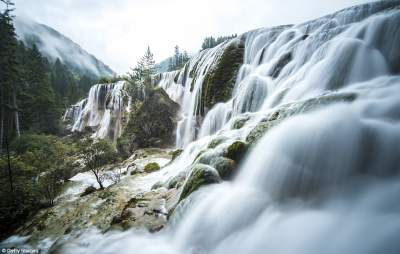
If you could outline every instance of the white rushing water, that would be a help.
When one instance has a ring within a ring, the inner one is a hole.
[[[182,119],[177,128],[177,146],[186,148],[180,157],[163,170],[171,174],[187,169],[196,156],[216,135],[225,137],[228,143],[236,139],[243,139],[256,123],[275,107],[286,103],[308,99],[333,91],[357,94],[353,102],[338,102],[309,113],[292,116],[265,134],[251,150],[233,181],[204,187],[194,193],[177,207],[167,229],[156,234],[131,231],[102,233],[95,231],[83,234],[62,249],[66,253],[138,253],[142,254],[213,253],[265,253],[288,254],[350,253],[355,254],[376,253],[395,254],[400,252],[400,244],[397,238],[400,233],[400,179],[398,175],[400,168],[400,13],[400,1],[388,1],[351,8],[304,24],[255,30],[239,37],[245,39],[245,55],[231,99],[227,102],[217,104],[201,119],[198,109],[204,75],[213,64],[229,42],[202,52],[193,58],[176,78],[177,72],[163,74],[160,84],[174,100],[181,103]],[[241,129],[232,130],[231,125],[234,118],[252,118]],[[191,69],[197,72],[190,77]]]
[[[91,87],[88,97],[73,105],[67,110],[64,116],[64,120],[70,120],[72,123],[71,132],[82,132],[87,126],[94,130],[93,138],[108,138],[115,141],[118,136],[120,135],[122,126],[122,117],[123,113],[129,111],[129,101],[131,100],[124,89],[125,81],[118,81],[120,82],[109,84],[98,84]]]

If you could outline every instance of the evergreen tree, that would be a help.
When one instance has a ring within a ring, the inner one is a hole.
[[[137,65],[137,68],[140,73],[142,78],[145,82],[149,82],[151,80],[151,76],[155,74],[155,62],[153,54],[151,51],[149,45],[145,53],[140,60]]]
[[[21,111],[23,122],[23,128],[30,131],[49,133],[55,133],[58,131],[58,127],[60,114],[60,109],[57,105],[54,93],[50,83],[50,78],[46,69],[49,68],[35,45],[33,45],[32,49],[25,49],[25,62],[20,62],[21,66],[24,70],[23,82],[24,86],[20,95]]]
[[[146,99],[146,94],[148,94],[148,90],[151,88],[151,84],[152,76],[156,73],[155,68],[155,63],[153,54],[150,49],[150,47],[148,47],[145,53],[138,62],[134,68],[131,68],[131,72],[127,74],[127,80],[129,84],[129,89],[134,103],[135,100],[142,101]]]
[[[4,146],[7,154],[7,168],[9,184],[11,193],[14,193],[14,183],[11,165],[9,143],[13,133],[11,133],[13,129],[19,138],[20,133],[18,108],[16,99],[17,87],[16,87],[18,75],[16,57],[17,41],[11,15],[13,4],[10,0],[1,0],[1,3],[5,4],[6,8],[0,14],[0,108],[0,155],[3,151]]]

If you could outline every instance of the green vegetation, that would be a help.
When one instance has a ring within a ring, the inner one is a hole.
[[[246,143],[245,143],[241,141],[235,141],[228,147],[224,154],[224,156],[237,162],[240,162],[243,158],[246,152],[248,147],[247,147]]]
[[[94,175],[100,187],[100,189],[104,189],[103,183],[105,179],[105,173],[106,171],[104,166],[117,161],[118,157],[114,147],[110,141],[104,139],[100,140],[93,140],[88,138],[83,142],[82,149],[83,159],[86,169],[91,171]]]
[[[204,185],[212,184],[215,183],[219,183],[221,180],[219,176],[217,171],[213,168],[207,165],[201,164],[197,164],[195,165],[194,165],[188,178],[183,187],[179,200],[182,200],[189,196],[190,194],[198,189]]]
[[[129,117],[129,121],[124,127],[122,135],[117,139],[117,147],[119,151],[124,157],[128,157],[135,149],[156,146],[166,146],[171,145],[174,141],[174,137],[172,134],[176,126],[176,115],[179,109],[179,105],[170,99],[164,90],[159,88],[152,88],[148,93],[148,99],[143,102],[139,102],[133,107]]]
[[[53,205],[56,197],[60,193],[63,182],[70,178],[76,171],[79,167],[76,162],[78,152],[78,148],[71,140],[59,138],[51,135],[24,134],[19,138],[14,140],[10,145],[9,164],[7,154],[0,155],[0,185],[4,187],[0,189],[0,232],[5,233],[22,223],[26,218],[33,214],[41,208]]]
[[[215,47],[216,46],[222,43],[227,40],[237,37],[237,35],[235,34],[228,36],[222,36],[215,38],[213,36],[207,37],[203,40],[202,46],[202,50]]]
[[[131,68],[131,72],[126,75],[125,79],[128,84],[128,89],[127,89],[129,93],[132,98],[132,102],[133,106],[139,103],[143,102],[151,89],[152,83],[152,77],[155,73],[155,64],[154,57],[149,46],[145,53],[142,57],[138,62],[135,67]]]
[[[230,98],[233,88],[235,84],[236,78],[239,68],[243,61],[244,51],[244,45],[240,43],[239,44],[231,43],[224,51],[219,59],[217,64],[213,70],[209,71],[204,80],[201,99],[203,100],[202,111],[203,113],[205,107],[210,108],[217,103],[226,101]]]
[[[178,45],[175,46],[174,56],[170,58],[169,57],[169,62],[168,71],[171,71],[181,69],[186,63],[189,59],[188,53],[185,51],[182,53],[181,53]]]
[[[167,72],[181,69],[189,60],[190,59],[189,55],[187,51],[181,52],[178,45],[176,45],[174,49],[174,55],[169,57],[166,59],[155,65],[155,68],[158,73]]]
[[[145,168],[144,169],[144,170],[146,173],[150,173],[156,171],[158,171],[160,168],[159,164],[155,162],[153,162],[146,164]]]

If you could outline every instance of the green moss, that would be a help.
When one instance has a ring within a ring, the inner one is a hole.
[[[144,170],[146,173],[150,173],[156,171],[158,171],[160,168],[159,164],[155,162],[150,162],[152,163],[148,163],[145,167]]]
[[[223,157],[214,157],[216,158],[212,159],[210,163],[212,167],[214,167],[217,171],[220,177],[224,180],[230,180],[234,174],[236,167],[236,162],[231,159],[230,159]]]
[[[208,146],[209,149],[212,149],[216,147],[220,144],[226,140],[226,137],[222,136],[219,136],[217,137],[210,142]]]
[[[276,120],[271,120],[273,121],[261,122],[255,126],[257,127],[255,127],[253,130],[252,129],[246,138],[246,142],[247,142],[250,144],[252,144],[259,140],[264,134],[272,128],[280,123],[282,121]]]
[[[220,57],[216,66],[211,70],[207,74],[204,80],[202,91],[202,110],[204,113],[204,108],[210,108],[214,105],[219,102],[224,102],[228,100],[231,96],[232,91],[235,84],[236,78],[239,68],[243,62],[244,52],[244,45],[241,43],[237,44],[232,42],[224,51]]]
[[[320,108],[334,103],[345,102],[351,102],[356,99],[357,95],[353,93],[338,93],[334,92],[334,93],[327,94],[322,96],[302,101],[285,104],[279,107],[270,113],[268,117],[257,124],[255,128],[250,132],[246,138],[246,142],[250,143],[250,144],[254,143],[262,137],[267,132],[271,129],[279,124],[286,119],[295,115],[307,113]]]
[[[178,175],[171,178],[167,183],[167,185],[168,189],[177,188],[178,188],[182,185],[186,178],[186,175],[184,174],[178,174]]]
[[[133,153],[133,151],[139,148],[154,147],[167,147],[175,142],[173,133],[176,128],[176,115],[179,109],[179,105],[170,99],[164,90],[160,88],[154,89],[149,93],[147,100],[136,107],[130,114],[128,122],[124,128],[121,136],[117,141],[117,145],[118,151],[126,157]]]
[[[180,200],[182,200],[198,189],[202,186],[206,185],[220,182],[221,180],[219,176],[217,171],[213,168],[209,166],[202,164],[196,164],[192,169],[191,173],[182,190],[179,201]]]
[[[116,196],[116,193],[113,192],[106,189],[107,190],[103,190],[99,195],[99,198],[104,199],[111,199]]]
[[[207,150],[201,150],[196,156],[194,160],[195,163]]]
[[[170,153],[172,157],[171,160],[175,160],[183,151],[182,149],[177,149],[175,150]]]
[[[235,120],[232,126],[232,129],[239,129],[243,127],[245,123],[249,120],[250,117],[246,116],[245,117],[241,117]]]
[[[230,145],[224,153],[224,157],[226,157],[233,160],[237,162],[240,162],[243,158],[245,154],[247,151],[247,146],[244,142],[240,141],[236,141]]]

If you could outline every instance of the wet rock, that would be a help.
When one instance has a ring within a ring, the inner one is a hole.
[[[172,177],[169,181],[168,179],[167,185],[168,189],[177,188],[181,187],[186,178],[186,176],[185,172],[182,172],[176,176]]]
[[[139,194],[134,197],[127,202],[120,215],[114,217],[110,225],[113,228],[120,228],[124,230],[131,228],[145,228],[151,232],[156,232],[156,229],[161,230],[165,225],[167,221],[167,216],[166,201],[164,195],[165,191],[159,190],[154,190],[146,193]]]
[[[283,54],[273,67],[271,69],[271,77],[275,79],[276,78],[277,78],[284,67],[291,61],[293,57],[291,52],[286,52],[288,53]]]
[[[219,136],[215,138],[209,143],[208,148],[211,149],[215,148],[216,147],[220,144],[224,142],[226,139],[227,141],[227,138],[223,136]]]
[[[260,123],[256,125],[256,127],[252,130],[251,131],[246,138],[246,142],[247,142],[250,144],[252,144],[259,140],[263,135],[273,127],[277,125],[282,121],[278,120],[275,120],[277,121],[272,121],[260,122]]]
[[[144,170],[146,173],[150,173],[160,170],[160,168],[159,164],[155,162],[150,162],[152,163],[148,163],[144,168]]]
[[[201,111],[204,112],[204,108],[210,108],[217,103],[226,101],[230,98],[236,79],[237,74],[239,69],[243,62],[244,52],[244,43],[238,39],[231,42],[225,49],[221,56],[218,58],[217,63],[213,69],[209,71],[204,79],[201,98],[202,98]]]
[[[228,180],[232,179],[236,169],[236,162],[233,160],[228,158],[222,157],[216,157],[211,160],[210,165],[216,169],[220,177],[224,180]]]
[[[237,162],[238,163],[242,160],[247,151],[248,147],[247,144],[241,141],[236,141],[229,145],[228,147],[224,152],[224,157],[231,159]]]
[[[272,128],[276,126],[286,119],[293,116],[313,111],[334,103],[343,102],[347,103],[351,102],[355,100],[357,95],[354,93],[337,93],[336,92],[328,94],[302,101],[290,103],[280,106],[272,112],[263,120],[250,132],[246,138],[246,142],[251,144],[257,141],[267,132]]]
[[[128,157],[135,150],[139,148],[152,147],[165,147],[173,144],[175,140],[173,134],[176,128],[177,118],[177,113],[179,109],[179,105],[170,99],[165,91],[160,88],[155,88],[149,92],[147,99],[130,113],[129,121],[123,128],[122,136],[117,139],[117,147],[120,153]]]
[[[172,150],[171,155],[172,156],[171,160],[175,160],[175,158],[176,158],[184,151],[182,149],[178,149],[173,151]]]
[[[239,117],[236,119],[235,120],[232,125],[232,129],[241,129],[250,118],[250,116],[242,116],[244,117]]]
[[[98,189],[94,188],[96,187],[90,186],[86,188],[83,193],[82,192],[80,196],[82,197],[90,194],[96,191]]]
[[[201,164],[197,164],[195,165],[194,165],[188,178],[184,185],[179,199],[182,200],[187,197],[193,192],[200,188],[202,186],[215,183],[219,183],[221,180],[220,176],[219,176],[217,171],[212,167],[207,165]]]

